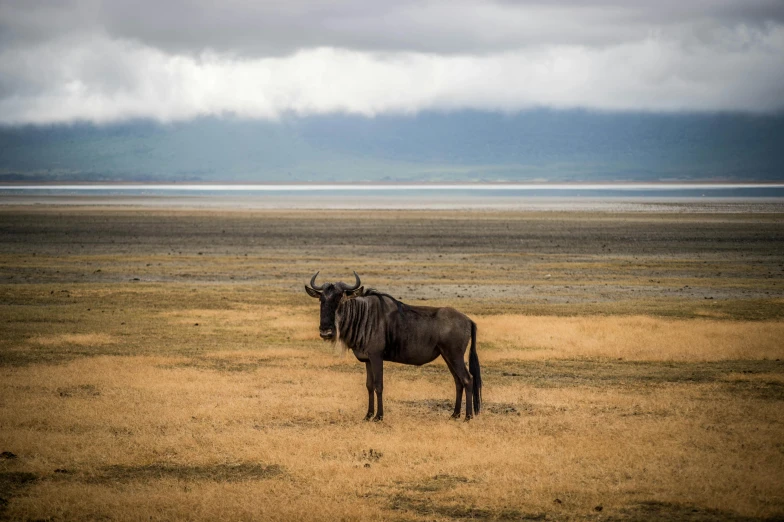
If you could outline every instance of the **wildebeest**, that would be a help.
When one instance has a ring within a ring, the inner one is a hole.
[[[434,361],[440,354],[454,377],[456,392],[455,406],[452,418],[460,418],[463,390],[466,397],[466,421],[481,409],[481,381],[479,360],[476,351],[476,325],[467,316],[449,307],[408,306],[389,295],[370,289],[365,292],[358,275],[354,271],[355,283],[352,287],[344,282],[316,284],[317,272],[305,288],[309,296],[320,299],[320,335],[324,340],[342,342],[366,365],[368,400],[367,420],[379,421],[383,419],[383,360],[413,365],[421,365]],[[469,369],[465,365],[464,356],[470,340]],[[379,405],[374,415],[374,391]]]

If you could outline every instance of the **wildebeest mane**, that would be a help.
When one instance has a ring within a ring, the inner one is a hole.
[[[383,297],[391,299],[396,305],[398,309],[399,313],[411,312],[415,310],[414,309],[390,295],[386,293],[380,292],[374,289],[370,288],[365,290],[363,296],[372,296],[379,297],[383,305]]]

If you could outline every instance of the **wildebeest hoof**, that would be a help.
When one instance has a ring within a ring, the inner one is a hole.
[[[379,422],[383,420],[383,416],[378,416],[378,415],[372,418],[373,422]]]
[[[364,421],[370,421],[373,417],[374,413],[372,412],[370,412],[364,417]]]
[[[474,416],[466,415],[464,421],[466,422],[470,421],[473,417]]]
[[[459,413],[454,413],[449,417],[452,419],[459,419],[461,416],[461,414]]]

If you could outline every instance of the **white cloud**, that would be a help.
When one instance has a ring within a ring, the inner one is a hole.
[[[75,4],[84,15],[62,23],[55,6],[33,17],[24,3],[0,5],[0,29],[14,27],[0,51],[0,122],[8,124],[85,121],[106,122],[137,118],[171,121],[209,115],[233,115],[250,118],[276,118],[289,112],[302,115],[342,112],[367,115],[461,109],[514,111],[535,106],[608,110],[769,112],[784,110],[784,29],[780,10],[764,0],[750,1],[748,11],[733,8],[733,2],[671,2],[659,11],[642,4],[608,1],[598,6],[538,4],[534,2],[484,3],[361,3],[345,0],[331,12],[298,2],[279,12],[264,3],[252,8],[230,1],[222,12],[206,10],[188,18],[188,8],[175,3],[160,11],[124,8],[122,2],[106,4],[83,0]],[[258,34],[254,45],[251,31],[255,22],[270,32]]]

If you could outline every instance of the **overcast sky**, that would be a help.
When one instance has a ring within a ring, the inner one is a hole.
[[[199,0],[192,1],[0,0],[0,123],[116,122],[139,117],[172,122],[211,114],[274,119],[286,114],[308,115],[341,112],[366,115],[464,109],[515,111],[533,107],[582,108],[605,110],[778,112],[784,110],[784,0],[532,1],[408,1],[372,0],[251,2]]]

